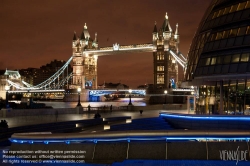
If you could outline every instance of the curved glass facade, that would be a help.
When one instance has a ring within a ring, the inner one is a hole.
[[[201,21],[193,40],[188,55],[188,62],[185,75],[185,79],[195,85],[199,86],[199,104],[205,106],[204,110],[207,111],[211,109],[216,110],[229,112],[230,110],[235,112],[236,111],[246,110],[250,103],[250,0],[213,0],[209,6]]]
[[[214,0],[210,5],[202,20],[196,33],[193,39],[192,44],[189,51],[188,58],[189,56],[185,78],[187,80],[192,80],[198,78],[211,78],[225,76],[233,75],[237,73],[244,74],[250,71],[249,55],[250,51],[250,1],[238,0],[237,1],[231,0],[221,0],[223,1]]]

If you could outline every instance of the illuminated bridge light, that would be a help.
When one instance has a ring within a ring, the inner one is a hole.
[[[177,91],[190,92],[194,91],[194,89],[172,89],[172,91]]]
[[[107,94],[110,94],[118,91],[115,89],[104,89],[102,90],[90,90],[89,93],[90,95],[95,96],[99,96]],[[132,90],[133,91],[133,95],[134,94],[146,95],[146,90],[136,89]],[[127,92],[130,90],[126,89],[123,89],[119,90],[119,92]]]

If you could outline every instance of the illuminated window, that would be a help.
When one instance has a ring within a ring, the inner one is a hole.
[[[213,37],[215,34],[211,34],[210,39],[207,41],[212,41]]]
[[[240,3],[237,9],[237,11],[242,10],[245,8],[246,2],[241,2],[243,3]]]
[[[240,56],[240,54],[234,54],[232,57],[232,62],[239,62]]]
[[[228,38],[230,30],[226,30],[228,31],[224,31],[223,35],[222,39],[223,37],[223,39]]]
[[[205,65],[208,66],[206,65],[210,65],[210,58],[207,58],[206,61]]]
[[[250,26],[248,26],[247,29],[246,34],[250,34]]]
[[[214,41],[216,37],[216,34],[212,34],[210,41]]]
[[[248,27],[242,27],[240,28],[239,28],[237,36],[245,35],[246,31],[246,28]]]
[[[218,11],[214,12],[214,14],[212,18],[213,19],[217,17],[217,12]]]
[[[249,53],[245,53],[241,55],[241,60],[239,61],[244,62],[248,62],[249,58]]]
[[[231,8],[232,7],[227,7],[224,11],[223,15],[228,14]]]
[[[246,8],[250,8],[250,1],[247,1],[247,3],[245,7]]]
[[[164,74],[157,74],[157,84],[164,84]]]
[[[219,17],[223,15],[224,11],[224,9],[221,9],[218,13],[217,17]]]
[[[198,66],[204,66],[205,64],[205,60],[207,59],[201,59]]]
[[[216,57],[212,57],[214,58],[211,58],[211,65],[217,64],[216,63]]]
[[[235,37],[237,34],[238,29],[231,29],[229,36],[230,37]]]
[[[221,39],[223,35],[223,32],[217,32],[216,39],[217,40]]]
[[[164,71],[164,66],[157,66],[157,71]]]
[[[163,41],[161,40],[157,40],[157,45],[163,45]]]
[[[230,13],[235,12],[237,9],[239,4],[236,4],[232,6],[230,11],[228,12]]]
[[[160,53],[159,51],[157,54],[157,60],[164,60],[164,54]]]

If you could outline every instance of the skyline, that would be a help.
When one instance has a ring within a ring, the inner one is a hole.
[[[211,0],[198,1],[200,0],[172,0],[166,1],[160,0],[153,2],[148,0],[143,2],[138,0],[134,1],[127,1],[123,0],[119,1],[74,1],[62,0],[59,4],[54,1],[33,2],[28,0],[24,1],[9,1],[5,0],[0,2],[0,17],[2,21],[0,44],[0,61],[1,69],[20,69],[32,67],[37,68],[54,60],[54,59],[67,61],[72,54],[72,41],[74,30],[79,37],[86,22],[91,38],[94,38],[94,34],[97,33],[99,47],[111,46],[115,43],[122,45],[139,44],[152,42],[152,34],[155,21],[157,22],[157,28],[161,27],[164,20],[165,14],[167,11],[172,29],[175,31],[175,26],[178,22],[178,28],[180,35],[180,50],[186,57],[193,37],[200,21]],[[146,83],[153,83],[153,53],[141,53],[139,54],[123,54],[104,56],[98,57],[98,85],[104,82],[120,82],[134,88],[139,85]]]

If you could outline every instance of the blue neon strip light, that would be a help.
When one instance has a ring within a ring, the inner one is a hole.
[[[200,116],[194,115],[196,116],[188,115],[180,115],[170,114],[164,113],[160,113],[160,116],[169,117],[177,118],[190,119],[205,120],[235,120],[240,121],[238,120],[243,121],[250,121],[250,117],[240,116],[233,116],[235,117],[227,116],[222,116],[218,117],[212,116]]]
[[[191,136],[189,137],[152,137],[132,138],[121,138],[109,139],[111,138],[103,139],[73,139],[69,141],[69,140],[56,139],[50,140],[28,140],[24,139],[20,140],[14,139],[10,139],[11,142],[16,143],[39,143],[43,142],[44,144],[48,144],[53,142],[56,143],[64,143],[69,144],[72,142],[95,142],[93,143],[102,142],[113,142],[128,141],[126,142],[135,141],[147,141],[166,140],[164,141],[173,140],[181,140],[185,141],[190,140],[218,140],[229,141],[234,140],[241,141],[245,141],[249,142],[250,138],[250,137],[235,137],[237,136],[231,137],[213,137],[215,136],[207,137],[199,137]]]

